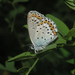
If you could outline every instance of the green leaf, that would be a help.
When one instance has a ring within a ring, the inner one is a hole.
[[[25,66],[27,67],[23,67],[17,70],[17,72],[22,73],[26,73],[29,69],[29,67]]]
[[[8,15],[10,17],[8,18],[13,18],[14,17],[18,14],[23,13],[26,9],[24,6],[20,5],[20,6],[15,9],[17,10],[11,10]]]
[[[28,29],[28,26],[26,25],[22,26]]]
[[[0,0],[1,3],[2,0]]]
[[[74,64],[74,59],[69,59],[71,60],[67,60],[65,61],[71,64]]]
[[[73,69],[72,71],[71,69],[71,74],[75,75],[73,74],[75,74],[75,69]]]
[[[55,43],[58,44],[66,44],[66,40],[62,38],[62,36],[58,33],[57,32],[58,38]]]
[[[65,0],[64,3],[69,7],[74,10],[75,10],[75,4],[73,0]]]
[[[70,54],[70,52],[63,48],[60,48],[60,50],[63,56],[68,58]]]
[[[54,55],[55,55],[59,58],[63,59],[63,56],[58,53],[54,51],[53,50]]]
[[[60,38],[54,43],[59,44],[66,44],[66,40],[62,39],[64,38],[60,39]]]
[[[8,62],[13,61],[17,61],[24,60],[28,59],[35,58],[35,54],[31,54],[30,52],[26,52],[22,53],[8,60]]]
[[[27,2],[29,0],[13,0],[13,3],[22,2]]]
[[[6,70],[4,66],[1,64],[0,65],[0,69],[2,70]]]
[[[20,5],[17,9],[17,14],[22,13],[26,10],[25,6]]]
[[[57,45],[56,44],[52,44],[48,46],[43,50],[36,55],[36,57],[41,57],[48,53],[52,51],[52,49],[56,48]]]
[[[68,34],[67,33],[69,32],[69,30],[65,23],[62,22],[62,21],[55,17],[49,14],[45,15],[50,18],[56,23],[58,30],[58,32],[64,36]]]
[[[12,62],[5,62],[6,66],[6,70],[10,71],[11,72],[16,72],[18,70],[13,66],[15,66],[14,61]]]
[[[3,70],[7,70],[11,72],[16,72],[17,71],[15,67],[13,66],[15,66],[14,63],[15,62],[7,62],[6,60],[5,64],[5,68],[1,63],[0,65],[0,69]]]
[[[71,36],[75,37],[75,28],[72,28],[69,32],[64,38],[64,39],[68,40]]]
[[[75,28],[75,20],[74,23],[73,28]]]

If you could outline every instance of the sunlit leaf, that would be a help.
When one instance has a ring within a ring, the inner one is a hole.
[[[72,9],[75,10],[75,5],[74,0],[64,0],[65,4]]]
[[[56,23],[58,30],[58,32],[64,36],[68,34],[67,33],[69,32],[69,30],[65,23],[62,22],[62,21],[55,17],[49,14],[45,15],[50,18]]]
[[[28,26],[26,25],[22,26],[28,29]]]

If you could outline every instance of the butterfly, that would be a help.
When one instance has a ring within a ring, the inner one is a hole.
[[[31,49],[34,49],[35,53],[36,53],[42,50],[49,44],[53,41],[58,37],[57,33],[58,31],[57,27],[54,21],[49,18],[46,17],[42,14],[36,11],[30,11],[28,14],[27,20],[28,28],[29,35],[32,43]]]

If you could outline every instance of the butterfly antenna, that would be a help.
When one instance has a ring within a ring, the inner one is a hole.
[[[24,45],[21,47],[29,46],[32,44],[26,44],[28,45]]]

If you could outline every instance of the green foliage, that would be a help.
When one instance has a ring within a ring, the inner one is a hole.
[[[0,69],[3,70],[7,70],[11,72],[16,72],[18,70],[15,68],[14,61],[12,62],[7,62],[6,60],[5,64],[5,68],[1,63],[0,65]]]
[[[74,64],[74,59],[69,59],[71,60],[66,60],[66,62],[73,64]]]
[[[27,2],[29,0],[13,0],[13,3],[22,2]]]
[[[64,1],[67,6],[74,10],[75,10],[75,0],[66,0]]]
[[[67,40],[72,36],[75,37],[75,28],[72,28],[69,32],[64,38]]]
[[[28,29],[28,26],[26,25],[22,26]]]

